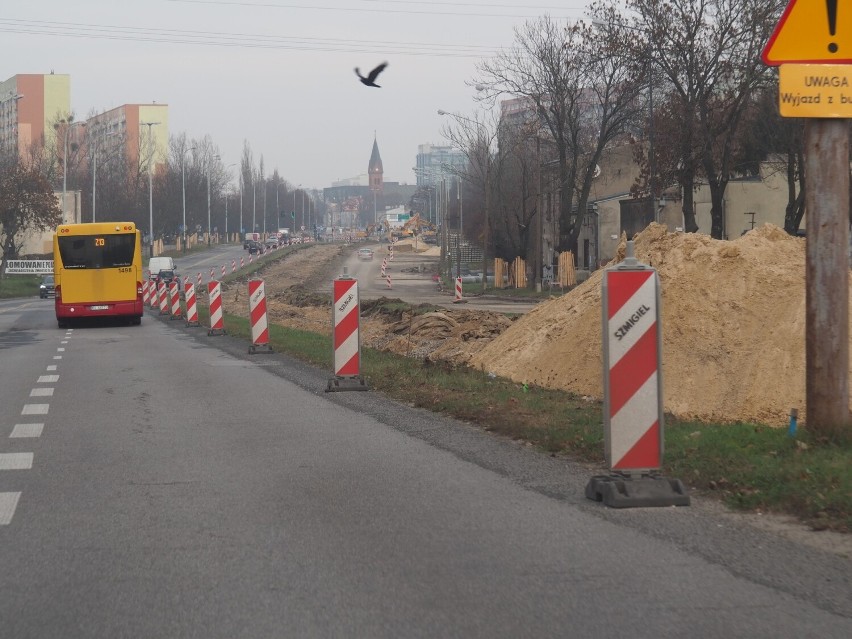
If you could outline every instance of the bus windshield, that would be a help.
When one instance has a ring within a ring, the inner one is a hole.
[[[132,266],[136,245],[136,233],[84,235],[57,238],[59,251],[63,267],[67,269],[100,269]]]

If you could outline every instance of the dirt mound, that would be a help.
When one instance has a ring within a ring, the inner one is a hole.
[[[657,268],[661,280],[664,409],[682,418],[725,421],[751,420],[778,425],[785,424],[790,407],[805,408],[805,240],[791,236],[769,224],[732,241],[718,241],[704,235],[667,232],[664,226],[653,224],[635,239],[636,258]],[[564,296],[541,304],[472,356],[469,365],[517,380],[601,398],[602,394],[601,313],[601,270],[588,280]],[[616,262],[623,259],[626,241],[623,237]]]
[[[466,365],[476,352],[508,328],[513,322],[503,314],[489,312],[445,309],[421,314],[406,311],[398,321],[386,324],[382,330],[371,335],[364,343],[375,348],[428,361],[442,361],[457,365]]]

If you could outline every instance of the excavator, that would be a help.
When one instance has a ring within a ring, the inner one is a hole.
[[[423,236],[434,236],[437,230],[435,225],[429,221],[422,218],[419,213],[414,213],[410,218],[403,226],[401,233],[403,237],[410,237],[414,235]]]

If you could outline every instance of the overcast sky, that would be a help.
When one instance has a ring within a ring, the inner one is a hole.
[[[514,29],[544,14],[567,19],[581,18],[587,0],[495,0],[428,1],[398,0],[150,0],[144,2],[120,0],[8,0],[0,13],[0,81],[20,73],[66,73],[71,75],[71,107],[78,118],[128,103],[168,103],[171,133],[199,138],[209,134],[226,164],[239,162],[244,140],[250,144],[256,158],[263,154],[267,174],[277,167],[284,180],[313,189],[366,172],[375,132],[383,162],[385,180],[413,183],[417,145],[426,143],[447,144],[439,133],[447,116],[437,115],[438,109],[471,116],[477,108],[467,82],[476,76],[476,61],[514,43]],[[365,73],[383,60],[389,62],[375,89],[360,85],[352,69],[357,66]]]

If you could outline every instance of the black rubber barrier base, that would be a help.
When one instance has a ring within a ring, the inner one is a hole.
[[[656,507],[677,506],[690,506],[690,499],[685,486],[679,479],[671,479],[653,475],[646,475],[635,477],[617,475],[593,476],[586,486],[585,493],[587,498],[596,501],[601,501],[607,506],[614,508]]]
[[[364,379],[360,377],[336,377],[329,379],[326,392],[351,391],[365,391],[369,389]]]
[[[253,344],[249,346],[248,353],[251,354],[261,354],[266,353],[270,354],[275,352],[269,344]]]

